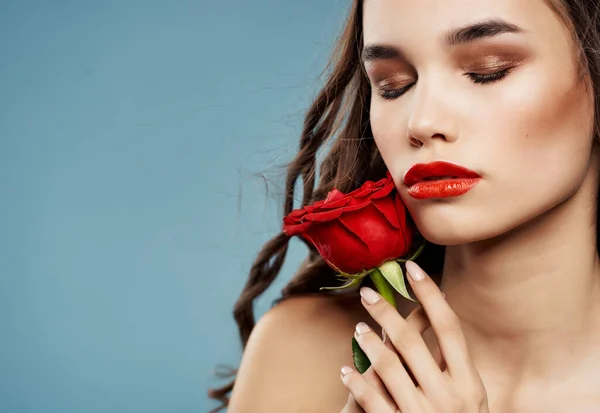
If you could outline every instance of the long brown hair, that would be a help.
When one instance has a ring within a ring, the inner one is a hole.
[[[377,180],[385,176],[386,167],[375,144],[370,126],[369,111],[371,95],[370,84],[360,60],[363,43],[363,0],[354,0],[341,34],[337,40],[333,53],[323,73],[329,72],[325,83],[307,112],[300,139],[299,151],[287,167],[284,206],[284,216],[293,210],[294,191],[298,178],[302,178],[303,192],[302,207],[325,198],[328,192],[334,187],[343,192],[354,190],[368,180]],[[570,30],[576,47],[575,54],[580,68],[579,81],[591,81],[588,85],[594,88],[595,108],[595,137],[598,142],[600,103],[598,96],[600,85],[600,8],[595,0],[545,0]],[[252,267],[247,282],[234,307],[233,314],[238,325],[243,350],[255,325],[252,302],[270,286],[282,267],[288,248],[289,238],[280,232],[262,247]],[[333,271],[322,259],[314,247],[305,242],[310,252],[291,281],[283,289],[280,298],[274,301],[273,306],[290,297],[316,293],[330,294],[318,288],[325,286],[339,285]],[[417,261],[429,274],[440,273],[443,267],[444,247],[429,243]],[[226,407],[229,401],[227,395],[233,388],[235,379],[223,387],[209,390],[208,397],[221,401],[223,405],[211,411],[216,412]],[[331,147],[319,166],[318,184],[315,189],[317,171],[316,158],[317,152],[331,141]]]

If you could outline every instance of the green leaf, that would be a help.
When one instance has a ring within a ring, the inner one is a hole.
[[[348,283],[344,285],[337,287],[321,287],[320,290],[338,290],[348,288],[353,286],[361,282],[361,279],[353,279]]]
[[[378,267],[379,270],[383,276],[395,290],[399,293],[405,298],[414,302],[418,302],[412,298],[411,298],[407,290],[405,281],[403,273],[401,268],[399,264],[395,261],[388,261]]]
[[[369,368],[371,364],[369,359],[360,346],[355,338],[353,336],[352,341],[352,350],[355,368],[362,374]]]

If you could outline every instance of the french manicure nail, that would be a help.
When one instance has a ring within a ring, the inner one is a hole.
[[[373,304],[377,303],[380,299],[380,297],[375,291],[370,288],[366,287],[364,287],[360,289],[360,294],[363,299],[368,303],[366,304]]]
[[[412,261],[407,261],[406,264],[406,268],[408,273],[413,280],[417,282],[425,279],[425,274],[423,270],[416,263]]]
[[[363,322],[359,322],[356,326],[356,333],[360,335],[365,333],[371,331],[370,327],[365,323]]]

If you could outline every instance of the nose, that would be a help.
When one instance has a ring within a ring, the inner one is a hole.
[[[446,142],[453,142],[457,140],[458,134],[454,123],[457,119],[457,115],[453,110],[451,95],[449,88],[445,87],[438,82],[434,85],[422,81],[416,83],[410,106],[411,107],[407,126],[407,136],[411,145],[418,147],[431,144],[435,140],[440,140]]]

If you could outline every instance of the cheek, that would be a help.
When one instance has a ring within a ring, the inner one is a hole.
[[[450,202],[442,201],[420,202],[411,198],[400,188],[402,197],[419,228],[425,237],[436,243],[448,245],[490,238],[503,233],[547,211],[576,192],[581,185],[588,171],[592,142],[594,99],[580,86],[573,85],[572,76],[566,76],[557,69],[556,73],[540,72],[538,68],[534,75],[522,77],[510,84],[494,90],[494,99],[479,100],[474,95],[467,106],[456,106],[457,113],[449,114],[459,120],[460,137],[455,142],[436,145],[466,164],[482,171],[484,179],[478,187],[463,198]],[[415,152],[405,137],[400,116],[390,116],[387,108],[372,113],[374,133],[383,158],[390,171],[398,177],[398,171],[416,158]]]
[[[394,176],[398,176],[401,170],[411,163],[416,161],[414,153],[411,149],[411,145],[406,136],[406,123],[403,119],[403,114],[404,110],[401,103],[399,105],[395,102],[371,104],[370,111],[370,117],[371,127],[376,145],[386,166]]]
[[[490,167],[491,180],[497,177],[510,187],[506,188],[521,193],[526,192],[529,199],[554,193],[556,197],[567,196],[566,192],[572,192],[581,182],[586,172],[589,160],[592,142],[593,99],[586,94],[582,86],[574,85],[572,74],[547,73],[547,75],[526,77],[520,79],[526,87],[506,88],[498,98],[495,119],[489,119],[487,125],[493,125],[497,128],[496,132],[489,135],[495,137],[486,148],[481,148],[490,158],[487,163]]]

